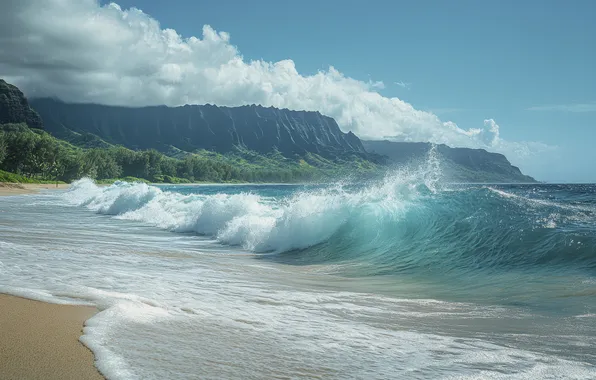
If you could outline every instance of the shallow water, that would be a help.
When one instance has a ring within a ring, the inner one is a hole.
[[[551,378],[594,379],[596,370],[596,185],[442,185],[424,173],[398,173],[377,184],[284,186],[154,186],[120,183],[103,189],[84,179],[65,192],[0,198],[0,291],[49,301],[98,305],[101,311],[89,321],[82,340],[97,354],[99,368],[109,379],[220,378],[455,379],[547,379]]]

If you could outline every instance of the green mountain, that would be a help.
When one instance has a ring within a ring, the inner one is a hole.
[[[295,111],[257,106],[221,107],[211,105],[174,107],[119,107],[91,104],[71,104],[47,98],[28,101],[18,88],[0,80],[0,169],[25,175],[29,178],[71,180],[85,175],[101,180],[123,177],[135,177],[150,181],[169,182],[207,181],[222,182],[236,181],[267,182],[328,181],[348,176],[359,180],[381,176],[391,167],[425,159],[431,146],[427,143],[402,143],[383,141],[362,141],[351,132],[343,133],[333,119],[316,112]],[[524,175],[502,155],[479,150],[441,146],[437,150],[446,179],[464,182],[534,182],[532,178]]]
[[[186,136],[187,145],[179,145],[174,134],[169,141],[189,150],[184,150],[172,145],[162,143],[159,139],[152,143],[154,136],[148,139],[143,137],[150,131],[145,132],[139,124],[131,124],[138,129],[138,134],[119,136],[116,130],[113,135],[109,133],[111,122],[91,134],[82,121],[73,124],[67,111],[64,123],[53,123],[51,117],[47,126],[43,126],[36,112],[32,110],[23,94],[14,86],[6,85],[4,95],[5,100],[0,106],[0,113],[7,115],[0,126],[0,170],[24,176],[27,182],[34,181],[61,180],[66,182],[86,176],[105,181],[117,178],[141,179],[146,181],[175,183],[194,182],[282,182],[322,181],[353,175],[368,177],[381,174],[383,167],[366,159],[367,154],[361,146],[350,149],[349,144],[353,143],[355,136],[348,134],[332,135],[340,130],[331,119],[319,116],[321,120],[330,122],[328,134],[317,136],[317,143],[311,144],[303,137],[302,149],[294,151],[286,145],[279,145],[283,152],[274,144],[259,151],[249,149],[246,144],[233,144],[224,149],[227,140],[223,137],[218,145],[219,152],[202,149],[201,138]],[[344,138],[345,149],[339,148],[331,142],[335,137]],[[305,132],[319,133],[315,125],[306,126],[310,121],[305,121]],[[23,178],[3,173],[0,177],[6,179]],[[168,134],[167,129],[159,132],[165,140]],[[123,126],[124,132],[133,130]],[[251,136],[242,136],[249,142]]]
[[[0,124],[15,123],[25,123],[31,128],[41,129],[43,124],[39,115],[30,107],[26,98],[22,92],[15,86],[8,83],[1,79],[0,80]]]
[[[60,138],[71,132],[94,134],[109,143],[128,147],[132,149],[155,149],[166,153],[173,147],[185,152],[194,152],[198,150],[208,150],[224,154],[235,151],[239,148],[265,154],[276,151],[286,158],[302,157],[309,153],[333,160],[345,158],[351,156],[370,159],[361,142],[354,134],[342,132],[334,119],[322,115],[318,112],[297,111],[252,105],[239,107],[220,107],[212,105],[188,105],[181,107],[156,106],[136,108],[109,106],[93,104],[69,104],[53,99],[32,99],[31,106],[41,114],[46,130]]]

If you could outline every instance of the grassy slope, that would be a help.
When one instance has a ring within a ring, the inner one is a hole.
[[[239,147],[235,151],[225,154],[204,150],[191,153],[173,149],[168,153],[178,159],[183,159],[188,156],[196,156],[205,160],[228,164],[238,169],[254,172],[270,172],[278,176],[282,172],[289,180],[280,179],[281,182],[295,182],[316,181],[353,175],[372,175],[380,173],[382,168],[357,156],[343,158],[333,161],[324,158],[316,154],[309,153],[302,157],[297,156],[293,158],[284,157],[280,152],[273,152],[265,155]],[[91,148],[114,148],[114,146],[90,134],[84,136],[73,133],[64,133],[63,139],[52,136],[53,140],[67,152],[83,152]],[[26,177],[21,175],[0,170],[0,182],[25,183],[56,183],[56,181],[43,180],[33,177]],[[123,177],[121,178],[103,179],[96,182],[104,184],[120,180],[131,182],[151,182],[146,179],[133,177]],[[161,176],[160,180],[154,182],[179,184],[192,182],[185,178],[166,176]],[[13,125],[13,128],[20,128],[21,133],[28,133],[45,134],[40,130],[32,130],[23,125]],[[232,179],[224,183],[248,183],[245,181]],[[213,181],[200,181],[196,180],[192,183],[213,183]]]
[[[66,183],[61,181],[54,181],[42,180],[34,178],[29,178],[21,175],[0,170],[0,182],[15,183],[34,183],[45,184]]]

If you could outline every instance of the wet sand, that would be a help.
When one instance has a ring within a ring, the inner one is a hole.
[[[98,311],[94,307],[57,305],[6,295],[0,293],[0,379],[10,380],[14,379],[79,380],[95,379],[100,380],[105,379],[94,366],[94,358],[92,352],[79,341],[85,321]]]

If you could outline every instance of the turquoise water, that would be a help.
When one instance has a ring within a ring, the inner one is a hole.
[[[89,321],[82,339],[97,355],[97,366],[109,379],[192,378],[477,379],[596,378],[596,185],[458,185],[442,183],[431,169],[395,173],[376,183],[317,185],[150,186],[143,184],[117,183],[109,187],[98,187],[88,180],[77,181],[68,191],[0,198],[0,291],[53,302],[94,304],[102,311]]]
[[[327,266],[330,273],[374,283],[382,280],[383,293],[401,292],[386,282],[407,278],[418,283],[423,282],[434,295],[444,298],[538,307],[552,307],[573,312],[595,312],[593,279],[596,275],[596,185],[446,185],[432,191],[424,185],[398,186],[393,182],[380,185],[308,186],[284,185],[252,186],[162,186],[166,193],[213,196],[224,193],[232,196],[224,201],[234,204],[233,197],[248,197],[252,201],[267,205],[266,210],[242,210],[227,216],[239,225],[219,227],[228,220],[219,223],[215,235],[220,242],[262,254],[255,258],[290,265],[305,266],[314,265]],[[210,235],[214,233],[199,223],[189,228],[194,232]],[[175,226],[185,232],[188,227]]]

